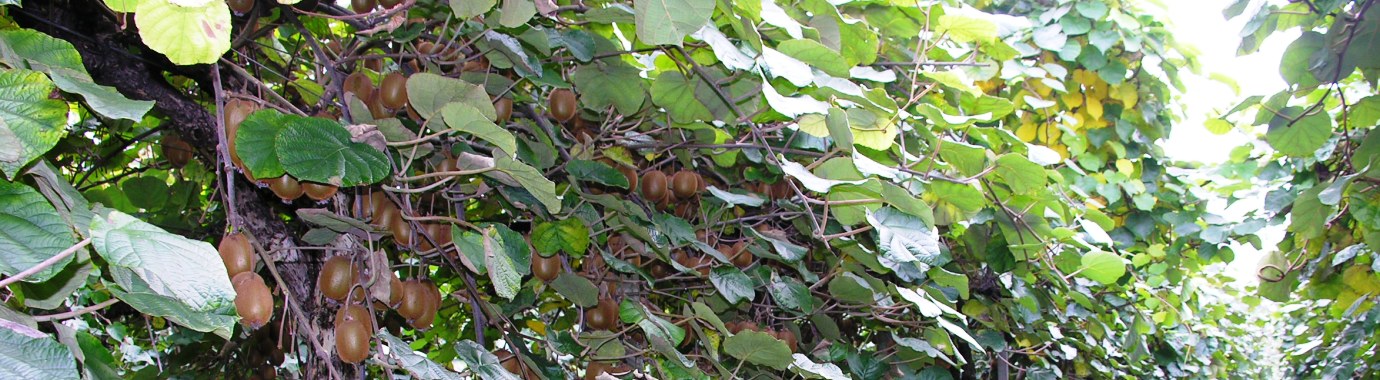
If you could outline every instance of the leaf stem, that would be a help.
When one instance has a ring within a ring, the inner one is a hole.
[[[20,272],[11,277],[0,280],[0,288],[6,288],[11,284],[43,270],[68,257],[90,244],[93,239],[87,238],[30,268]]]

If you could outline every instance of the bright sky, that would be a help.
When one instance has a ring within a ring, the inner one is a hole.
[[[1186,118],[1172,129],[1171,137],[1163,146],[1167,154],[1174,159],[1212,164],[1225,161],[1231,149],[1252,140],[1247,134],[1238,129],[1224,135],[1214,135],[1203,127],[1204,121],[1229,109],[1245,96],[1274,94],[1286,87],[1278,72],[1279,59],[1286,45],[1298,35],[1297,30],[1277,33],[1266,41],[1258,53],[1246,56],[1237,56],[1236,51],[1240,40],[1239,33],[1247,18],[1259,4],[1252,4],[1241,17],[1225,21],[1221,12],[1232,0],[1164,0],[1169,28],[1180,42],[1197,49],[1202,71],[1200,75],[1188,73],[1181,75],[1187,90],[1181,100],[1187,105]],[[1255,284],[1256,265],[1263,253],[1248,246],[1235,246],[1236,260],[1225,268],[1226,273],[1237,279],[1239,285]],[[1262,207],[1258,197],[1251,202],[1241,201],[1229,208],[1221,199],[1210,202],[1211,209],[1231,220],[1239,220],[1239,216],[1252,209]],[[1282,238],[1282,228],[1270,228],[1259,232],[1267,251]],[[1208,78],[1213,73],[1234,79],[1241,92],[1235,92],[1231,86]]]

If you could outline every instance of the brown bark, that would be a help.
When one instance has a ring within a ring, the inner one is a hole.
[[[140,43],[132,23],[125,28],[96,0],[48,0],[24,2],[24,8],[9,8],[11,14],[21,26],[37,30],[72,43],[81,54],[86,68],[97,83],[113,87],[131,99],[156,101],[154,111],[170,120],[169,127],[178,133],[195,149],[197,157],[209,167],[221,167],[216,150],[218,144],[215,114],[202,104],[213,104],[214,95],[211,84],[210,66],[179,67],[172,64]],[[250,232],[265,250],[272,252],[283,281],[278,287],[294,295],[311,326],[304,326],[301,319],[293,318],[300,339],[320,339],[320,336],[304,336],[308,331],[331,332],[332,313],[315,294],[315,278],[321,263],[321,254],[297,249],[295,235],[271,207],[278,199],[264,196],[261,190],[238,175],[233,175],[233,208],[245,225],[237,226]],[[339,362],[331,352],[305,352],[304,377],[314,379],[339,374],[344,378],[360,378],[365,373],[357,367]],[[191,91],[173,86],[164,77],[168,74],[186,77],[197,83],[199,88]],[[243,84],[226,82],[227,88],[240,88]],[[286,306],[275,312],[279,319],[285,315]],[[234,75],[222,75],[229,80]],[[334,346],[323,344],[328,350]]]

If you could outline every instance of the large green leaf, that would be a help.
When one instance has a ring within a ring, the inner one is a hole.
[[[754,284],[748,276],[736,267],[730,266],[718,266],[712,270],[709,276],[710,281],[719,292],[729,303],[734,304],[744,300],[751,301],[756,296]]]
[[[196,331],[213,332],[228,339],[237,318],[233,302],[235,293],[223,263],[216,249],[206,242],[192,240],[170,233],[121,212],[97,207],[91,224],[92,245],[109,265],[109,271],[119,288],[115,295],[143,313],[163,317]]]
[[[578,306],[586,308],[597,306],[599,299],[599,289],[588,279],[578,274],[563,271],[550,285],[559,294],[573,303]]]
[[[498,156],[494,160],[496,170],[510,176],[515,180],[526,190],[539,200],[549,213],[558,213],[561,209],[561,203],[555,191],[555,184],[536,169],[526,164],[504,156]]]
[[[807,313],[812,313],[816,308],[816,301],[808,289],[800,281],[790,277],[782,277],[773,272],[768,288],[773,299],[780,307]]]
[[[673,45],[680,46],[686,36],[704,26],[709,20],[716,4],[711,0],[634,0],[634,8],[636,20],[636,34],[640,42],[650,45]]]
[[[1275,150],[1283,154],[1294,157],[1305,157],[1312,156],[1317,150],[1323,146],[1332,135],[1332,120],[1324,111],[1305,115],[1305,109],[1301,107],[1288,107],[1280,110],[1270,121],[1266,139]]]
[[[889,207],[885,207],[867,216],[867,221],[878,233],[878,241],[877,245],[881,252],[878,261],[883,265],[895,271],[901,278],[914,280],[931,267],[945,264],[947,261],[940,249],[937,230],[932,226],[927,225],[920,218]]]
[[[63,91],[79,94],[84,98],[91,109],[109,118],[139,121],[155,104],[151,101],[137,101],[126,98],[112,87],[97,85],[86,71],[79,53],[69,42],[29,29],[0,30],[0,57],[12,67],[23,67],[47,73],[52,81]]]
[[[484,235],[488,238],[483,239],[483,260],[488,270],[489,277],[497,294],[501,297],[511,300],[515,297],[520,286],[522,275],[518,273],[515,263],[505,250],[504,243],[496,238],[497,230],[491,229]]]
[[[692,122],[698,120],[713,120],[713,115],[709,109],[695,97],[696,84],[694,78],[688,78],[676,71],[669,71],[661,73],[653,82],[651,89],[652,102],[665,109],[672,119],[679,122]]]
[[[59,215],[54,207],[37,191],[23,184],[0,180],[0,273],[11,276],[28,269],[52,257],[76,243],[72,230]],[[73,259],[68,257],[23,279],[23,281],[37,283],[49,280],[63,270]]]
[[[838,52],[814,40],[806,39],[793,39],[781,42],[776,48],[780,52],[806,63],[830,75],[838,77],[848,77],[851,66]]]
[[[278,134],[274,149],[286,172],[301,180],[343,186],[355,186],[380,182],[390,174],[388,160],[384,153],[367,144],[352,141],[350,132],[333,120],[318,118],[292,117]],[[244,150],[240,145],[237,150]]]
[[[581,66],[571,72],[571,79],[580,91],[580,101],[584,107],[595,110],[604,110],[611,105],[621,114],[633,114],[642,108],[647,96],[645,82],[639,75],[638,70],[622,62],[612,63],[602,61],[595,64]]]
[[[794,362],[789,349],[783,342],[764,333],[750,330],[746,330],[724,339],[723,348],[725,353],[735,358],[756,364],[763,365],[780,370],[786,369],[790,364]]]
[[[980,18],[957,14],[946,14],[939,17],[935,30],[956,41],[963,42],[987,42],[997,38],[997,25],[990,21]]]
[[[1014,154],[1007,154],[997,158],[995,172],[1012,191],[1017,193],[1028,194],[1046,190],[1046,176],[1044,168],[1032,162],[1022,155]]]
[[[166,56],[175,64],[182,65],[205,64],[215,63],[226,52],[230,49],[231,20],[229,7],[222,1],[211,1],[195,6],[184,6],[173,4],[171,0],[141,0],[135,13],[135,20],[142,42],[154,50]]]
[[[453,102],[462,102],[474,107],[488,120],[495,120],[498,116],[484,87],[458,79],[451,78],[429,73],[420,73],[409,76],[406,85],[409,103],[416,113],[424,119],[429,119],[441,112],[444,107]]]
[[[577,218],[569,218],[554,222],[542,222],[532,229],[531,236],[532,243],[539,253],[545,256],[550,256],[562,250],[572,255],[581,256],[587,250],[590,242],[590,231],[583,221]]]
[[[0,319],[0,378],[11,379],[80,379],[75,359],[71,351],[49,335],[27,326],[6,320]]]
[[[1312,58],[1319,50],[1324,48],[1325,40],[1324,35],[1309,30],[1301,35],[1285,49],[1280,62],[1280,74],[1287,83],[1304,87],[1319,84],[1310,69]]]
[[[630,185],[628,179],[619,171],[601,162],[575,159],[570,161],[566,164],[566,170],[570,177],[574,179],[591,181],[613,187],[628,189]]]
[[[284,114],[276,110],[268,109],[262,109],[252,113],[242,121],[234,137],[236,145],[235,150],[244,165],[254,177],[263,179],[280,177],[286,173],[278,157],[276,148],[278,135],[290,121],[299,118],[296,116]]]
[[[16,174],[31,161],[51,149],[65,133],[67,106],[63,102],[49,99],[49,95],[53,89],[53,84],[39,72],[17,69],[0,71],[0,169],[6,177],[13,179]]]
[[[452,129],[470,134],[486,141],[510,155],[517,154],[516,139],[512,133],[494,124],[492,120],[485,117],[482,110],[468,103],[460,102],[453,102],[443,107],[441,113],[446,124]]]
[[[388,347],[387,354],[398,366],[405,370],[416,379],[433,380],[459,380],[467,378],[458,373],[448,370],[444,366],[429,359],[425,353],[416,351],[406,342],[384,331],[378,331],[375,336],[384,345]]]
[[[1083,255],[1081,259],[1081,266],[1078,272],[1081,275],[1105,285],[1109,285],[1115,283],[1126,271],[1126,265],[1124,260],[1117,254],[1100,250],[1096,250]]]
[[[496,5],[496,0],[449,0],[450,6],[456,18],[462,20],[471,18],[486,13]]]

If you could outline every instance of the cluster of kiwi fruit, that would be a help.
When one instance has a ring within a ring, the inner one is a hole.
[[[324,262],[317,280],[318,291],[324,297],[341,304],[334,321],[337,354],[341,360],[350,363],[358,363],[368,357],[373,332],[378,328],[369,305],[365,303],[367,279],[361,267],[346,256],[332,256]],[[411,327],[418,329],[429,329],[435,320],[442,298],[439,288],[429,280],[413,279],[402,281],[392,271],[374,274],[380,277],[372,281],[387,281],[389,285],[389,296],[385,299],[374,299],[372,307],[376,309],[391,308],[406,320]]]
[[[362,218],[368,218],[372,225],[390,231],[396,243],[405,247],[413,247],[415,242],[420,251],[429,251],[436,248],[445,250],[453,240],[449,223],[433,222],[421,222],[417,224],[422,231],[414,231],[413,223],[403,218],[404,211],[382,191],[375,190],[366,196],[357,196],[356,215]]]
[[[265,179],[256,178],[253,174],[243,163],[237,152],[236,136],[239,128],[243,121],[252,113],[258,109],[257,105],[249,101],[241,99],[232,99],[226,103],[224,112],[227,143],[232,163],[238,168],[249,181],[268,187],[276,195],[287,204],[304,195],[315,201],[323,201],[333,196],[339,190],[336,185],[306,181],[300,181],[290,175],[285,174],[277,178]],[[165,142],[165,153],[168,146]]]
[[[769,199],[773,200],[784,199],[789,199],[793,196],[793,192],[787,179],[783,178],[772,184],[761,182],[749,183],[744,187],[748,190],[756,193],[765,195]]]
[[[236,293],[235,302],[237,314],[241,317],[241,322],[250,329],[256,329],[267,324],[272,317],[274,305],[272,294],[264,279],[253,271],[256,261],[253,248],[247,236],[240,231],[223,235],[218,250]]]
[[[274,338],[275,333],[279,331],[275,323],[257,331],[249,336],[247,340],[241,345],[245,350],[241,356],[245,361],[241,368],[249,368],[251,373],[248,379],[270,380],[278,378],[276,368],[285,362],[286,356],[282,348]]]
[[[764,333],[785,343],[792,353],[798,352],[798,346],[799,342],[797,336],[793,332],[788,329],[784,329],[776,330],[759,326],[757,323],[749,321],[740,321],[738,322],[729,322],[724,325],[732,334],[737,334],[743,331],[754,331]]]

